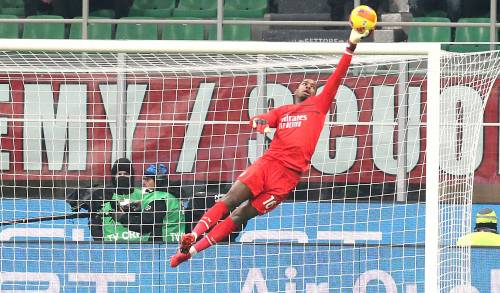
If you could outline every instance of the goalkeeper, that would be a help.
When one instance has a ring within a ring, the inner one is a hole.
[[[349,39],[349,44],[342,56],[336,69],[328,79],[320,95],[315,96],[317,87],[315,81],[308,79],[302,81],[294,93],[295,104],[281,106],[267,113],[251,118],[250,125],[261,133],[267,133],[271,127],[276,129],[275,135],[269,148],[262,157],[244,171],[238,178],[224,198],[209,209],[194,228],[191,233],[183,235],[179,250],[171,259],[170,267],[175,267],[197,253],[228,237],[231,233],[255,216],[267,213],[273,209],[286,198],[299,182],[301,174],[309,169],[310,161],[316,146],[328,112],[342,80],[345,76],[351,61],[353,53],[358,43],[372,31],[366,30],[361,32],[352,29]],[[198,241],[199,237],[209,229],[209,233]],[[240,206],[244,201],[248,202]],[[217,223],[224,218],[223,222]]]

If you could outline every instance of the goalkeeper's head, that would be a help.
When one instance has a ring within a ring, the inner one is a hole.
[[[145,192],[151,192],[156,189],[168,186],[168,179],[167,175],[168,171],[167,167],[163,164],[151,164],[145,169],[143,177],[143,185]]]
[[[476,224],[475,231],[482,232],[490,232],[497,233],[497,217],[495,211],[489,208],[482,208],[476,215]]]
[[[307,99],[308,97],[313,96],[316,94],[317,86],[315,81],[311,79],[304,79],[299,85],[295,91],[294,92],[294,97],[295,103],[299,103]]]

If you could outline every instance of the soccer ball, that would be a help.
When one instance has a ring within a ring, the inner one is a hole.
[[[377,14],[373,9],[368,6],[364,5],[360,5],[352,10],[350,15],[349,22],[352,28],[362,32],[366,30],[373,30],[376,24],[377,20]]]

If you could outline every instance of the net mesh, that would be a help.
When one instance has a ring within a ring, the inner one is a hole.
[[[127,156],[133,163],[136,186],[140,191],[143,171],[151,164],[163,163],[168,169],[169,192],[178,198],[185,211],[185,220],[172,224],[190,229],[192,222],[221,195],[225,194],[238,175],[265,151],[273,137],[274,131],[264,136],[253,131],[247,124],[250,117],[293,102],[293,91],[305,77],[323,84],[338,62],[339,56],[281,55],[164,54],[72,54],[68,53],[2,52],[0,56],[0,138],[1,222],[24,218],[49,217],[30,223],[2,223],[0,256],[1,290],[34,290],[52,292],[73,292],[93,290],[100,292],[203,292],[424,292],[425,201],[434,195],[426,192],[426,147],[440,147],[439,234],[440,289],[444,292],[470,283],[470,249],[455,247],[456,240],[471,230],[471,203],[474,174],[483,133],[483,112],[498,72],[499,52],[468,54],[444,54],[441,59],[441,106],[440,145],[426,141],[427,58],[411,56],[356,56],[338,92],[322,131],[311,165],[288,200],[270,213],[251,220],[235,238],[196,255],[192,260],[176,269],[168,268],[169,256],[175,253],[180,232],[168,232],[167,243],[145,240],[130,230],[96,239],[86,214],[89,208],[86,196],[111,181],[111,166],[116,159]],[[69,219],[51,219],[75,212],[83,216]],[[102,221],[105,199],[96,203]]]
[[[470,290],[470,247],[455,248],[456,240],[471,231],[471,222],[472,195],[474,180],[474,171],[480,164],[483,148],[485,108],[493,86],[499,73],[498,68],[499,59],[498,51],[473,54],[451,54],[443,56],[441,63],[441,72],[440,163],[439,225],[440,255],[440,287],[444,292],[449,291],[456,286]]]

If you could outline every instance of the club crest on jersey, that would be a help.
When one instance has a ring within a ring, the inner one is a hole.
[[[281,118],[279,125],[279,129],[292,128],[300,127],[302,122],[302,121],[306,121],[308,118],[306,114],[303,114],[299,115],[287,115]]]

